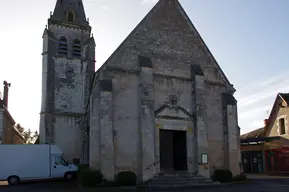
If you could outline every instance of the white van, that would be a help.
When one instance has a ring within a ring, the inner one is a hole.
[[[63,156],[61,149],[54,145],[37,144],[35,145],[0,145],[0,180],[4,181],[8,181],[9,185],[14,185],[20,183],[20,181],[27,181],[59,178],[72,179],[78,171],[78,167],[74,164],[70,164]]]

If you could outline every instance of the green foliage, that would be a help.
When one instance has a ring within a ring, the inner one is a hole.
[[[132,186],[136,185],[137,177],[135,173],[130,171],[123,171],[125,172],[121,172],[116,175],[116,181],[118,185],[123,186]]]
[[[26,130],[19,124],[16,124],[15,127],[16,130],[18,130],[18,132],[22,135],[24,139],[24,143],[27,144],[34,144],[34,143],[37,139],[39,136],[38,131],[32,132],[30,129]]]
[[[213,176],[212,175],[212,180],[222,182],[231,182],[233,177],[232,172],[229,170],[225,170],[225,169],[223,170],[215,170]]]
[[[101,172],[96,170],[91,170],[88,165],[84,164],[79,166],[78,179],[79,182],[82,186],[87,187],[94,187],[102,183],[102,180],[103,176]]]

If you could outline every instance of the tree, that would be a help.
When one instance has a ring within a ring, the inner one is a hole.
[[[24,132],[24,128],[19,124],[16,124],[15,128],[22,134]]]
[[[27,130],[23,128],[20,124],[17,124],[15,127],[23,137],[24,139],[24,143],[27,144],[34,144],[34,143],[37,139],[39,136],[38,131],[34,131],[33,133],[30,129]]]

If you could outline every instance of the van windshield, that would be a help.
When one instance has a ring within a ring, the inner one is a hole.
[[[64,161],[68,164],[72,164],[63,156],[62,157],[63,161]]]

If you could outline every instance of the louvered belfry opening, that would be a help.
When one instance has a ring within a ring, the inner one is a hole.
[[[59,41],[59,55],[62,56],[67,56],[68,52],[68,50],[67,39],[65,37],[61,37]]]
[[[78,58],[81,57],[81,44],[79,40],[77,38],[75,41],[74,39],[73,46],[73,56]]]

